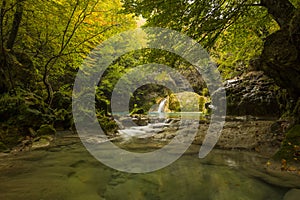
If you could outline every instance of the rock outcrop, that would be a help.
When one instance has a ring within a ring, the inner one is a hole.
[[[242,77],[226,81],[225,85],[227,100],[227,115],[236,115],[240,116],[244,115],[263,116],[268,116],[279,117],[281,113],[281,109],[278,97],[280,97],[280,89],[273,80],[268,77],[261,71],[253,71],[255,72],[250,72],[243,76]]]

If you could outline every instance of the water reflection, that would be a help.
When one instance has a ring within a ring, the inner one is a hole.
[[[109,168],[103,165],[93,158],[84,148],[79,141],[70,145],[58,145],[47,150],[42,150],[25,153],[13,156],[1,157],[0,172],[0,199],[10,200],[21,199],[66,200],[83,199],[92,200],[97,199],[116,200],[123,199],[138,200],[145,199],[149,200],[180,199],[217,199],[253,199],[258,200],[273,199],[282,199],[287,189],[277,187],[266,183],[256,178],[251,178],[245,170],[250,169],[249,166],[255,167],[254,162],[259,166],[259,162],[263,162],[260,157],[245,153],[237,152],[226,152],[216,150],[210,153],[208,157],[204,159],[199,159],[196,152],[193,148],[199,150],[198,146],[193,147],[181,158],[169,166],[156,172],[144,174],[131,174],[119,172]]]

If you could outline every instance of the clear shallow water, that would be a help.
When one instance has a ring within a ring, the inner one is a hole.
[[[148,116],[151,120],[151,118],[157,119],[156,118],[168,119],[172,118],[179,119],[177,118],[186,119],[198,119],[202,117],[204,119],[205,119],[205,115],[201,112],[159,112],[150,112],[149,111]]]
[[[123,199],[138,200],[146,199],[153,200],[185,199],[189,200],[198,199],[226,200],[239,199],[272,200],[281,199],[288,189],[274,186],[251,175],[253,168],[260,165],[264,160],[253,154],[237,152],[221,151],[216,150],[210,153],[207,158],[200,160],[195,153],[199,146],[190,149],[188,153],[172,164],[165,168],[155,172],[144,174],[130,174],[117,171],[109,168],[103,165],[91,156],[85,149],[78,139],[73,138],[71,144],[58,141],[58,145],[46,150],[40,150],[2,157],[0,157],[0,200],[7,200],[27,199],[34,200],[96,200],[100,199],[115,200]],[[69,143],[70,139],[66,139]]]

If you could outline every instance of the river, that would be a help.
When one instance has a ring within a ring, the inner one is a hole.
[[[75,134],[56,138],[55,145],[43,149],[13,154],[0,155],[0,200],[18,200],[22,199],[39,200],[99,200],[103,199],[110,200],[128,199],[133,200],[167,200],[172,199],[191,200],[196,199],[229,200],[236,199],[271,200],[282,199],[290,188],[283,183],[280,178],[275,180],[265,174],[264,167],[266,159],[254,153],[236,151],[213,150],[205,159],[199,159],[197,152],[199,145],[192,145],[188,151],[179,159],[167,167],[151,173],[135,174],[120,172],[110,168],[102,164],[89,154]],[[295,181],[291,184],[298,185]]]

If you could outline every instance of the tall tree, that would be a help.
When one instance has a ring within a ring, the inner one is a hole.
[[[12,49],[14,45],[18,32],[19,28],[22,18],[23,12],[23,8],[24,6],[22,0],[17,0],[16,3],[16,10],[15,12],[13,21],[11,29],[7,43],[7,49]]]
[[[45,95],[46,102],[51,104],[53,93],[68,81],[73,81],[62,79],[67,74],[75,74],[77,69],[82,61],[90,51],[92,49],[108,37],[121,31],[135,27],[135,22],[131,15],[126,15],[118,12],[121,10],[121,4],[119,0],[86,0],[82,1],[74,0],[57,0],[53,1],[33,0],[2,0],[0,7],[0,21],[1,57],[0,76],[1,93],[14,89],[15,85],[30,85],[29,82],[43,82],[46,93],[40,91],[40,95]],[[26,77],[29,80],[22,80],[21,76]],[[39,87],[42,84],[35,84]]]
[[[266,0],[262,0],[262,5],[266,7],[268,11],[273,17],[279,25],[280,29],[266,38],[261,58],[262,63],[261,67],[267,74],[275,79],[277,83],[284,87],[288,89],[290,95],[295,98],[300,98],[300,9],[295,7],[290,1],[286,0],[280,0],[274,1]]]

